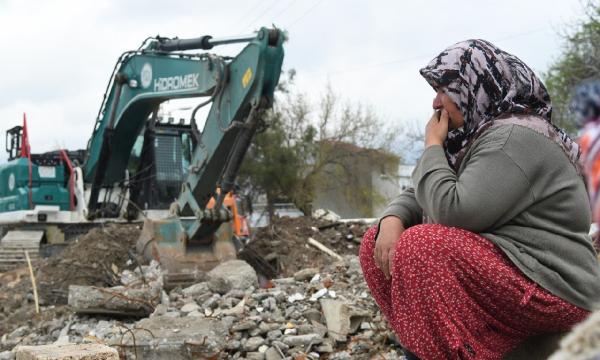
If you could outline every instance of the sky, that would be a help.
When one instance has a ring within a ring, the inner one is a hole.
[[[285,45],[284,69],[296,69],[296,89],[316,101],[329,84],[341,98],[370,106],[384,121],[403,127],[423,127],[430,116],[433,91],[419,75],[418,70],[448,45],[470,38],[482,38],[519,57],[540,75],[561,54],[563,43],[560,33],[582,16],[581,0],[473,0],[453,1],[439,0],[419,1],[363,0],[293,0],[169,1],[117,0],[74,1],[0,0],[0,41],[2,45],[0,60],[0,128],[2,132],[22,122],[23,112],[27,113],[31,149],[35,153],[63,148],[74,149],[86,148],[106,86],[116,60],[122,52],[137,48],[146,37],[156,35],[185,38],[211,35],[216,38],[248,34],[263,26],[275,25],[288,31],[289,39]],[[215,47],[212,52],[224,55],[235,55],[240,46]],[[6,152],[0,151],[0,163],[7,159]]]

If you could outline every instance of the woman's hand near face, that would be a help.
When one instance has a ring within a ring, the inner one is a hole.
[[[443,145],[448,133],[449,125],[449,118],[447,110],[441,110],[438,114],[437,110],[432,116],[426,126],[425,135],[425,148],[434,145]]]

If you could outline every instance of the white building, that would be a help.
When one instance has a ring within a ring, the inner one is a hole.
[[[414,170],[415,166],[413,165],[400,165],[398,169],[398,182],[399,190],[401,191],[405,190],[405,189],[413,186],[412,179],[412,173]]]

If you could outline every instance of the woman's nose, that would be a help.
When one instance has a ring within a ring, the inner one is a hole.
[[[436,96],[433,101],[432,107],[437,110],[442,108],[442,103],[441,98],[443,93],[440,91],[439,90]]]

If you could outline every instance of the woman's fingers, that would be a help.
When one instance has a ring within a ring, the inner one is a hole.
[[[449,118],[448,112],[446,110],[442,110],[440,113],[436,112],[432,116],[427,124],[425,132],[425,146],[428,147],[432,145],[442,145],[448,134]]]
[[[389,216],[381,220],[380,227],[380,231],[376,239],[374,255],[374,259],[377,267],[384,273],[385,277],[389,279],[391,266],[390,261],[390,252],[392,252],[391,256],[393,259],[393,254],[397,241],[404,230],[403,222],[398,218],[394,216]]]
[[[449,122],[449,114],[446,110],[442,110],[440,116],[440,121],[442,121],[446,124],[450,123]]]
[[[394,260],[395,256],[395,248],[391,248],[388,254],[387,260],[388,266],[388,277],[391,278],[391,273],[393,269]]]
[[[388,251],[385,252],[385,258],[382,264],[382,268],[381,269],[387,279],[391,278],[390,277],[390,273],[389,270],[390,266],[390,262],[388,260],[389,254],[390,252],[388,248]]]
[[[376,244],[374,254],[374,258],[375,264],[377,267],[377,268],[381,269],[381,264],[380,260],[381,258],[380,253],[381,253],[379,244],[378,243],[376,239]]]

